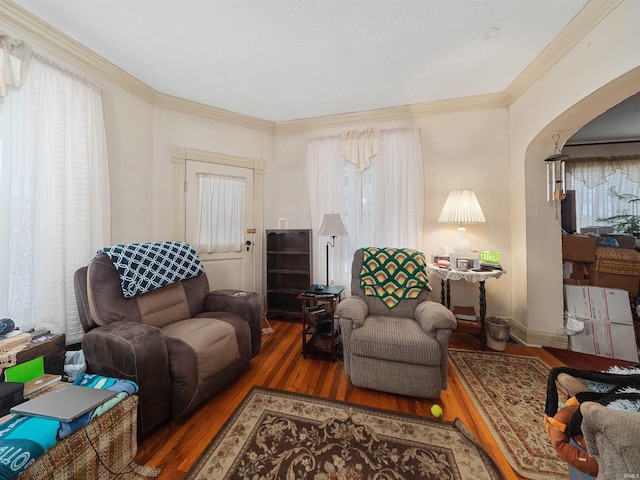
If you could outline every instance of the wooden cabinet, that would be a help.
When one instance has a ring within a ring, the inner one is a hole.
[[[267,266],[267,317],[272,318],[301,318],[301,307],[300,302],[297,298],[299,294],[310,286],[312,282],[312,248],[311,229],[299,230],[289,229],[285,230],[266,230]]]

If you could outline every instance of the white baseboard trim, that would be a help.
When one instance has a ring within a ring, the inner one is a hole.
[[[540,347],[544,346],[556,348],[562,348],[566,349],[568,345],[568,339],[567,335],[563,333],[534,330],[529,329],[525,326],[510,318],[508,319],[511,329],[511,336],[517,341],[527,346],[531,346]]]

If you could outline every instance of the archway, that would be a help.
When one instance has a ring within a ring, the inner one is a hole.
[[[513,285],[514,292],[519,287],[521,297],[514,293],[514,315],[519,313],[526,321],[524,338],[519,339],[528,344],[566,346],[566,337],[563,333],[563,294],[560,215],[545,200],[545,171],[544,158],[554,151],[552,136],[557,132],[561,137],[560,148],[581,127],[600,114],[638,91],[640,83],[640,67],[637,67],[586,96],[549,122],[535,136],[526,149],[524,170],[525,206],[525,230],[514,236],[513,255],[520,250],[522,261],[520,266],[526,273],[519,279],[525,281],[525,287]]]

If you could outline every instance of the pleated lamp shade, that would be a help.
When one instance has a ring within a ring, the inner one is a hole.
[[[466,253],[471,252],[471,247],[469,243],[465,238],[466,229],[463,224],[486,223],[485,217],[473,190],[455,190],[450,192],[438,219],[438,223],[456,223],[460,225],[458,229],[458,239],[454,247],[454,252],[459,253]]]
[[[486,223],[485,217],[473,190],[455,190],[450,192],[438,219],[438,223],[456,223],[460,224],[479,223]]]

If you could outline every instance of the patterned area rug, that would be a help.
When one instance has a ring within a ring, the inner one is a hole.
[[[449,354],[452,365],[514,470],[523,477],[544,480],[557,480],[570,478],[567,464],[559,461],[545,430],[543,419],[546,395],[546,385],[550,368],[538,358],[486,352],[476,352],[450,349]]]
[[[255,387],[249,393],[186,476],[185,480],[207,479],[340,480],[372,479],[379,480],[504,479],[494,462],[473,439],[461,422],[446,422],[381,410],[314,397]]]

